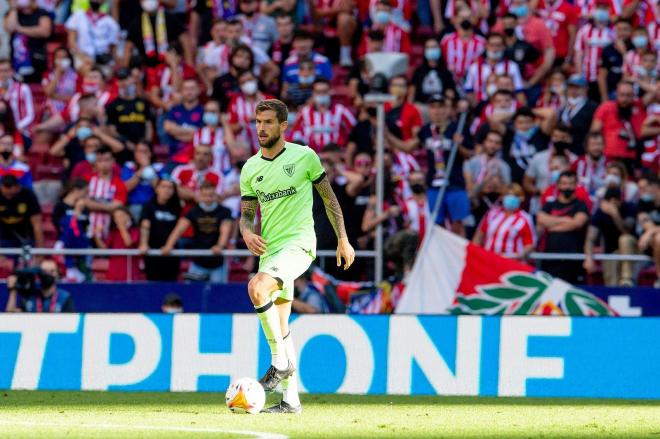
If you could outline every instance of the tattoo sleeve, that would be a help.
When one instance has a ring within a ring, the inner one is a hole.
[[[334,230],[338,240],[347,237],[344,221],[343,214],[337,198],[333,190],[329,180],[326,175],[320,182],[315,184],[315,187],[322,199],[325,207],[328,218]]]
[[[241,216],[239,224],[239,228],[242,235],[246,231],[255,232],[255,227],[254,220],[256,215],[257,203],[257,198],[251,198],[243,197],[240,204],[241,210]]]

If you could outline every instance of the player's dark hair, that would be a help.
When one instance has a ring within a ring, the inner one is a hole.
[[[277,99],[267,99],[262,101],[257,104],[255,112],[258,114],[264,111],[274,111],[276,115],[278,122],[281,123],[288,121],[288,109],[286,105],[281,101]]]

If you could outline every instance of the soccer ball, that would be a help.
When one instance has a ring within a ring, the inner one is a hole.
[[[266,397],[263,387],[259,382],[252,378],[245,377],[233,381],[226,392],[226,403],[228,408],[234,413],[244,413],[257,414],[263,409]]]

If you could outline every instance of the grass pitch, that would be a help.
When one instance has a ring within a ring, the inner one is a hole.
[[[660,402],[648,401],[437,397],[303,395],[304,414],[300,415],[235,415],[226,410],[223,394],[54,392],[0,392],[0,438],[277,438],[378,438],[385,437],[408,438],[479,438],[502,437],[512,438],[549,437],[584,438],[619,437],[623,438],[660,437]],[[272,395],[269,402],[277,399],[279,395]]]

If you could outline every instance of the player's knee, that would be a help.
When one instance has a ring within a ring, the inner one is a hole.
[[[251,300],[253,304],[258,305],[263,304],[267,300],[269,292],[267,282],[258,274],[249,281],[248,286],[248,293]]]

